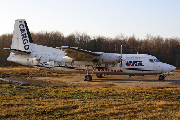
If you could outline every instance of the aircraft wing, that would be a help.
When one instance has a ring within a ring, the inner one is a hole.
[[[95,58],[98,56],[99,56],[103,53],[101,52],[98,53],[85,50],[77,48],[77,47],[62,46],[60,47],[55,47],[58,49],[64,50],[67,54],[65,55],[71,58],[73,58],[74,61],[86,61],[90,62]]]

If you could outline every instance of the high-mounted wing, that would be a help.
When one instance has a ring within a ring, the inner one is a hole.
[[[101,55],[103,53],[97,53],[81,49],[80,49],[77,47],[62,46],[60,47],[55,47],[58,49],[64,50],[67,54],[65,55],[71,58],[73,58],[74,61],[86,61],[90,62],[96,57]]]

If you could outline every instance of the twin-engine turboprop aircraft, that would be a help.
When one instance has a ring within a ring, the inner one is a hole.
[[[92,81],[92,75],[93,73],[97,75],[97,77],[102,77],[102,74],[126,75],[132,76],[135,75],[145,75],[162,74],[159,76],[159,80],[165,80],[165,74],[171,72],[177,68],[173,66],[165,63],[160,62],[156,57],[150,55],[144,54],[122,54],[122,46],[121,49],[121,54],[108,53],[98,52],[93,52],[85,50],[80,49],[76,47],[72,47],[64,46],[55,48],[34,44],[26,22],[24,19],[19,19],[15,21],[14,29],[11,48],[3,48],[12,51],[7,59],[7,60],[26,65],[41,68],[39,69],[51,70],[56,72],[60,71],[71,72],[75,72],[88,73],[85,77],[85,81]]]

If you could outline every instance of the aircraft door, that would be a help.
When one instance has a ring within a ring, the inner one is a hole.
[[[159,73],[163,72],[163,66],[162,61],[161,63],[158,59],[154,59],[155,66],[154,70],[155,69],[157,74],[158,71]]]
[[[154,71],[155,69],[156,71],[157,67],[155,64],[154,59],[149,59],[148,64],[148,68],[150,73],[153,73]]]
[[[120,62],[119,65],[120,68],[125,66],[126,65],[126,61],[124,60]],[[122,63],[121,64],[121,62],[122,62]]]
[[[49,67],[54,67],[54,61],[49,61]]]

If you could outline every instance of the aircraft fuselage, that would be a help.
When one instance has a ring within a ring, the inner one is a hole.
[[[87,73],[87,66],[89,66],[90,73],[92,71],[94,72],[92,73],[104,74],[125,75],[143,75],[160,74],[170,72],[174,70],[175,68],[174,66],[164,63],[160,62],[156,57],[150,55],[144,54],[122,54],[122,64],[120,61],[116,62],[116,63],[112,61],[108,62],[104,62],[100,61],[97,63],[95,63],[87,61],[73,61],[72,58],[65,57],[65,53],[60,54],[48,52],[32,52],[31,54],[25,55],[21,54],[15,55],[17,54],[12,53],[8,59],[9,61],[13,61],[21,64],[30,66],[35,67],[39,67],[40,69],[51,70],[55,72],[64,72]],[[110,53],[108,54],[113,54],[119,58],[121,57],[121,54],[118,54]],[[109,53],[105,53],[106,55]],[[99,58],[101,57],[96,57]]]

